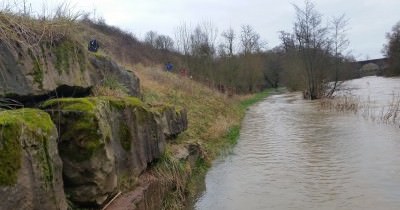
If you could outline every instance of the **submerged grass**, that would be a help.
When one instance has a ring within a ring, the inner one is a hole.
[[[348,112],[361,115],[364,119],[369,120],[380,123],[395,125],[400,126],[400,95],[393,95],[391,101],[387,104],[382,105],[378,106],[371,100],[369,96],[367,100],[362,100],[358,97],[345,95],[331,99],[323,99],[319,101],[320,107],[325,110],[328,110],[340,112]]]

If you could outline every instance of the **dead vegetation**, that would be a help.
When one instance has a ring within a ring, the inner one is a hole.
[[[361,107],[360,103],[361,105],[360,99],[352,96],[350,96],[344,95],[346,96],[341,96],[333,98],[326,98],[322,99],[319,101],[320,105],[321,108],[327,110],[333,110],[341,112],[353,112],[351,113],[357,114]]]
[[[399,119],[400,111],[400,95],[393,95],[392,101],[391,102],[386,108],[382,108],[380,116],[380,121],[386,124],[391,124],[400,125],[400,117]]]
[[[321,109],[326,110],[341,112],[348,112],[360,115],[365,119],[380,123],[400,126],[400,95],[393,94],[391,100],[388,104],[381,106],[376,105],[369,97],[365,100],[361,100],[361,98],[347,95],[342,96],[331,99],[320,99],[319,104]]]
[[[134,73],[141,79],[141,88],[143,95],[144,102],[155,105],[160,104],[169,104],[188,108],[188,119],[190,124],[188,129],[184,134],[180,136],[178,141],[183,142],[192,142],[199,143],[207,148],[206,152],[210,155],[215,157],[222,145],[228,144],[221,136],[227,133],[228,128],[239,125],[242,113],[238,104],[239,99],[235,97],[230,97],[199,83],[196,82],[187,77],[182,76],[163,71],[161,66],[146,67],[140,64],[127,69],[133,69]]]
[[[82,13],[80,12],[75,12],[69,3],[63,3],[56,7],[53,13],[47,12],[45,9],[41,15],[34,15],[31,11],[26,9],[25,3],[22,10],[21,5],[15,4],[7,4],[0,8],[0,38],[4,44],[9,46],[20,45],[30,48],[38,45],[43,42],[48,42],[52,43],[60,40],[67,36],[71,35],[76,25],[76,22]]]

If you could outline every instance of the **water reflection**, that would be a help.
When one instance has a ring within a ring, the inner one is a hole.
[[[244,121],[239,142],[235,149],[233,154],[222,160],[216,161],[206,177],[206,191],[196,204],[195,209],[203,210],[262,209],[400,209],[400,131],[397,127],[379,124],[367,121],[354,115],[323,111],[318,111],[318,105],[314,102],[301,100],[301,95],[296,93],[272,96],[249,110]],[[386,100],[400,83],[400,79],[389,79],[372,77],[354,81],[352,94],[359,92],[374,98],[374,94],[385,94],[379,96],[377,100]],[[386,79],[390,85],[385,88]],[[367,84],[366,88],[361,84]],[[373,88],[377,84],[377,89]]]

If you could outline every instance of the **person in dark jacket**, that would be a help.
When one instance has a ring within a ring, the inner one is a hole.
[[[95,39],[91,40],[90,39],[88,46],[88,50],[92,52],[97,52],[99,48],[99,44],[97,40]]]
[[[169,61],[166,65],[166,70],[170,72],[173,70],[173,64],[170,62]]]

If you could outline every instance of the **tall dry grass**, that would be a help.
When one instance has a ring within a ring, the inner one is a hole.
[[[4,4],[0,6],[0,38],[2,42],[10,47],[16,44],[24,46],[29,48],[37,45],[42,42],[55,42],[71,34],[75,27],[78,19],[83,13],[75,10],[70,4],[65,2],[60,4],[51,11],[46,10],[44,5],[43,8],[42,14],[38,14],[26,9],[26,5],[17,4],[16,2],[12,3]]]
[[[380,121],[387,124],[391,124],[400,125],[400,116],[399,118],[400,112],[400,95],[393,95],[392,101],[391,101],[389,105],[383,108],[382,109],[380,116]]]
[[[140,79],[143,92],[144,102],[154,105],[161,104],[168,104],[186,108],[188,112],[189,128],[184,134],[179,136],[178,142],[193,142],[201,144],[205,149],[211,159],[216,156],[221,148],[229,144],[223,137],[228,132],[229,128],[240,125],[240,121],[243,113],[240,109],[239,102],[239,98],[234,97],[230,97],[199,83],[194,81],[189,78],[168,72],[162,70],[162,66],[155,65],[148,67],[139,64],[134,66],[128,67],[128,69],[133,69],[134,72]]]
[[[329,110],[334,110],[340,112],[351,112],[357,114],[360,110],[362,107],[360,98],[344,95],[346,96],[341,96],[333,98],[324,98],[319,101],[319,104],[322,109]]]
[[[192,80],[190,78],[164,71],[161,65],[155,65],[147,67],[138,63],[137,65],[127,67],[127,69],[132,69],[136,75],[140,78],[141,87],[144,102],[151,105],[166,104],[183,107],[187,109],[189,126],[185,132],[179,135],[177,139],[172,143],[175,146],[180,146],[192,143],[199,145],[203,159],[196,162],[196,166],[193,168],[186,163],[176,159],[168,151],[167,145],[167,151],[155,167],[155,174],[165,180],[166,186],[173,185],[174,190],[163,199],[163,203],[164,209],[182,209],[184,201],[189,194],[195,192],[195,186],[192,182],[205,173],[205,169],[216,156],[228,150],[232,145],[228,135],[231,129],[239,127],[243,112],[239,104],[239,99],[234,97],[230,97],[199,83]]]
[[[351,96],[347,95],[342,96],[331,99],[320,99],[319,104],[321,109],[326,110],[341,112],[348,112],[360,115],[365,119],[380,123],[395,125],[400,126],[400,95],[393,94],[391,100],[388,104],[381,106],[377,107],[372,105],[373,101],[368,96],[367,100],[362,100],[358,97]]]

